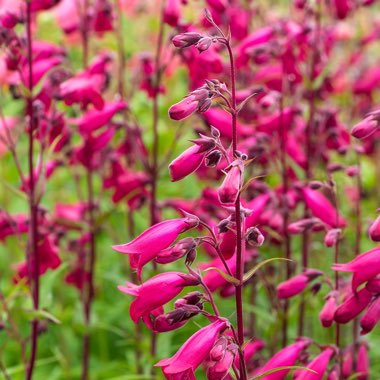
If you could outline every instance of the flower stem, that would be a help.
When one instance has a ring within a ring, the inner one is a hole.
[[[27,40],[28,69],[29,73],[28,78],[28,88],[29,92],[26,100],[27,104],[28,128],[28,153],[29,185],[29,199],[30,225],[28,241],[28,254],[27,259],[30,283],[33,301],[33,308],[36,312],[39,308],[39,268],[38,245],[38,219],[37,221],[38,205],[36,202],[35,189],[34,164],[33,158],[34,154],[34,130],[36,126],[33,107],[33,63],[32,50],[31,9],[31,2],[26,2],[26,14],[27,18],[26,22]],[[32,324],[31,351],[26,376],[26,380],[32,380],[37,353],[38,343],[38,319],[33,319]]]
[[[236,311],[237,315],[237,337],[242,357],[244,357],[244,352],[242,347],[244,343],[244,331],[243,308],[243,299],[242,301],[243,286],[242,282],[244,273],[244,259],[243,261],[245,246],[245,242],[244,244],[242,229],[244,222],[242,224],[240,194],[239,192],[235,204],[236,237],[236,277],[239,281],[239,285],[235,286]],[[237,149],[237,116],[236,93],[235,63],[230,43],[226,39],[226,46],[228,51],[230,63],[231,97],[232,106],[231,110],[232,118],[232,140],[233,154],[234,156]],[[245,364],[244,360],[240,360],[240,380],[246,380],[247,377]]]

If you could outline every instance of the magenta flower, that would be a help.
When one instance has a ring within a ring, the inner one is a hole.
[[[323,379],[329,363],[331,359],[336,353],[336,349],[331,347],[327,347],[329,348],[324,349],[321,354],[320,354],[307,365],[306,367],[310,369],[315,371],[317,373],[313,373],[305,370],[300,372],[299,377],[298,375],[297,380],[321,380]]]
[[[111,102],[105,104],[102,110],[92,110],[83,115],[82,117],[72,122],[78,125],[81,134],[87,134],[92,132],[104,126],[112,119],[114,115],[122,110],[127,108],[128,104],[124,101],[117,101]]]
[[[343,324],[347,323],[353,319],[357,316],[367,307],[371,300],[372,295],[366,288],[362,288],[357,294],[353,294],[344,300],[344,302],[337,308],[335,312],[334,317],[335,322]]]
[[[173,182],[180,180],[184,178],[198,169],[204,160],[205,154],[202,150],[200,146],[194,145],[187,149],[179,156],[174,160],[173,160],[169,166],[169,170],[171,178]]]
[[[342,227],[346,227],[346,222],[343,217],[339,215],[337,221],[337,213],[335,208],[331,204],[325,196],[319,192],[306,187],[302,191],[307,207],[310,209],[314,216],[322,220],[326,224],[330,226],[335,228]]]
[[[380,240],[380,217],[379,215],[371,225],[369,229],[369,235],[372,241],[379,242]]]
[[[369,116],[354,126],[351,132],[352,136],[356,137],[354,138],[362,139],[366,138],[370,136],[378,130],[378,122],[371,116]]]
[[[165,264],[173,262],[186,255],[189,257],[192,255],[196,255],[196,251],[197,243],[193,238],[189,237],[183,239],[179,241],[174,245],[165,249],[158,253],[154,261],[160,264]]]
[[[327,328],[331,326],[334,320],[335,311],[336,311],[338,305],[337,304],[337,293],[334,291],[328,294],[326,298],[326,301],[319,315],[320,320],[323,327]]]
[[[219,359],[213,362],[213,363],[207,370],[207,380],[221,380],[225,379],[229,372],[230,368],[231,368],[237,353],[237,346],[234,344],[229,344],[226,348]]]
[[[231,164],[229,168],[226,176],[221,186],[219,187],[218,192],[219,199],[221,203],[229,205],[233,205],[236,201],[243,181],[244,165],[242,161],[236,160]]]
[[[20,234],[27,233],[29,229],[29,222],[28,217],[24,214],[10,215],[0,209],[0,241],[4,240],[9,236]]]
[[[186,118],[198,110],[198,103],[199,103],[195,96],[191,95],[188,96],[179,102],[170,107],[169,111],[169,115],[171,119],[176,120],[182,120]]]
[[[65,103],[69,106],[75,103],[80,103],[84,109],[88,104],[93,104],[97,110],[101,110],[104,105],[104,101],[101,94],[99,90],[99,83],[97,80],[96,76],[88,78],[82,77],[76,77],[69,79],[61,84],[60,88],[61,94]],[[102,82],[101,78],[97,79]]]
[[[141,272],[144,265],[155,258],[159,252],[164,250],[167,248],[177,239],[178,235],[190,229],[198,226],[199,220],[196,216],[189,215],[183,218],[164,221],[152,226],[132,241],[125,244],[113,246],[112,248],[118,252],[128,254],[130,255],[131,264],[132,268],[137,269],[139,278],[141,278]]]
[[[277,286],[277,297],[280,299],[287,299],[299,294],[306,288],[309,283],[317,277],[323,274],[322,272],[314,269],[307,269],[302,273],[293,277],[288,280],[283,282]]]
[[[356,289],[362,284],[367,281],[373,278],[380,273],[380,263],[379,256],[380,248],[378,247],[373,249],[359,255],[355,259],[348,263],[342,264],[334,264],[333,269],[338,271],[345,272],[353,272],[352,285],[352,289],[353,293],[356,293]]]
[[[173,357],[159,361],[156,366],[162,367],[162,372],[167,380],[178,380],[183,379],[192,380],[196,380],[194,373],[198,366],[208,358],[210,352],[219,336],[228,326],[228,321],[220,318],[211,324],[201,329],[189,338]]]
[[[256,376],[257,375],[282,366],[291,366],[295,365],[302,351],[306,349],[312,342],[310,339],[305,338],[301,338],[299,341],[284,348],[278,352],[262,367],[255,372]],[[283,380],[289,372],[291,370],[282,370],[266,376],[262,380]]]
[[[178,272],[167,272],[155,276],[138,286],[132,283],[126,282],[127,286],[119,286],[118,289],[127,294],[135,296],[135,300],[131,303],[130,310],[131,319],[137,324],[140,318],[149,318],[150,313],[154,310],[166,304],[174,298],[187,286],[193,286],[199,284],[199,280],[191,275]]]
[[[39,261],[38,274],[41,275],[45,273],[50,269],[55,269],[61,264],[61,260],[58,254],[59,250],[55,240],[52,236],[49,235],[42,237],[38,244],[38,253],[37,251]],[[14,279],[17,281],[23,278],[29,278],[28,263],[24,262],[17,265],[17,274]]]
[[[175,27],[176,27],[178,23],[181,16],[180,0],[168,0],[165,5],[165,7],[163,13],[163,21],[169,25]]]
[[[361,318],[360,321],[360,325],[362,329],[360,333],[362,335],[364,335],[368,333],[373,330],[373,329],[380,320],[380,297],[378,296],[372,300],[368,307],[368,308]]]
[[[370,367],[368,351],[368,347],[366,343],[362,342],[359,347],[356,368],[356,372],[360,374],[357,378],[359,380],[368,380],[370,375]]]

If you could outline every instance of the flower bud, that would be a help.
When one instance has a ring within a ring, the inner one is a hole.
[[[372,241],[380,242],[380,217],[379,215],[371,225],[369,229],[369,235]]]
[[[341,236],[341,229],[337,228],[338,229],[333,229],[329,230],[325,236],[324,241],[325,246],[330,247],[336,246],[336,245],[339,240]]]
[[[218,339],[210,352],[210,360],[214,361],[218,361],[222,359],[225,353],[228,343],[228,339],[223,335]]]
[[[265,239],[260,230],[256,227],[250,227],[246,232],[245,236],[246,242],[247,240],[248,245],[256,247],[262,246],[262,243],[263,245]]]
[[[155,259],[156,262],[160,264],[165,264],[173,262],[188,254],[192,251],[195,251],[197,244],[193,238],[189,237],[190,238],[185,238],[179,241],[173,246],[166,249],[158,253]]]
[[[375,133],[378,128],[378,121],[374,120],[372,116],[369,116],[354,126],[350,134],[356,138],[361,139],[368,137],[374,133]]]
[[[326,298],[326,301],[319,315],[320,320],[323,327],[327,328],[331,326],[334,320],[334,314],[337,307],[337,292],[333,291],[333,292],[329,293]]]
[[[189,293],[185,296],[177,300],[174,304],[175,308],[179,308],[184,306],[185,305],[196,305],[200,304],[200,303],[203,298],[203,294],[198,291],[194,291]]]
[[[186,32],[188,33],[183,33],[175,36],[172,40],[174,46],[178,48],[185,48],[189,47],[198,43],[198,42],[202,37],[202,35],[198,33],[192,32]]]
[[[202,37],[199,41],[196,46],[199,52],[201,53],[204,51],[205,51],[211,46],[212,42],[212,38],[210,37]]]
[[[237,198],[242,184],[243,176],[242,176],[244,168],[243,164],[240,160],[236,160],[231,166],[221,186],[219,187],[218,192],[220,202],[224,204],[234,204]]]

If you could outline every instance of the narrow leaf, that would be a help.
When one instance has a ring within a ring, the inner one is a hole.
[[[259,263],[254,267],[246,273],[244,274],[243,279],[243,283],[250,279],[261,267],[270,262],[278,260],[288,261],[292,261],[292,260],[284,258],[272,258],[263,261]]]
[[[240,283],[240,281],[236,278],[224,272],[218,268],[214,267],[210,267],[206,269],[203,270],[206,271],[214,270],[216,271],[227,281],[235,285],[239,285]]]
[[[294,370],[298,369],[308,371],[313,373],[318,374],[317,372],[311,369],[306,367],[296,366],[281,366],[283,367],[278,367],[267,371],[261,374],[255,376],[251,378],[248,379],[251,380],[256,380],[261,379],[269,375],[277,372],[283,370]]]

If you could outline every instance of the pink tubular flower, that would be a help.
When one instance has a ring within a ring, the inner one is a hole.
[[[167,248],[177,239],[178,235],[192,228],[197,227],[199,220],[196,216],[190,215],[183,218],[164,221],[152,226],[132,241],[126,244],[113,246],[113,249],[121,253],[129,254],[130,256],[132,269],[133,268],[138,270],[138,277],[141,278],[141,272],[144,265],[155,258],[159,252]]]
[[[361,254],[354,259],[350,262],[343,264],[334,264],[333,267],[334,270],[345,272],[353,272],[352,285],[352,289],[353,293],[356,293],[356,289],[362,284],[367,281],[373,278],[380,273],[380,259],[379,261],[380,248],[378,247]]]
[[[337,304],[337,293],[334,291],[327,295],[325,304],[324,305],[319,315],[320,320],[323,327],[327,328],[331,326],[334,320],[334,315],[338,305]]]
[[[369,235],[372,241],[380,242],[380,217],[379,215],[371,225],[369,229]]]
[[[182,120],[186,118],[198,110],[198,103],[199,103],[195,96],[191,95],[189,95],[179,102],[170,107],[169,111],[169,115],[171,119],[176,120]]]
[[[361,318],[360,321],[360,325],[362,329],[360,333],[362,335],[364,335],[368,333],[373,330],[373,329],[380,320],[380,298],[379,296],[375,298],[374,298],[371,303],[370,303],[368,308]]]
[[[91,103],[97,110],[101,110],[104,105],[104,101],[99,91],[95,76],[93,78],[77,77],[71,78],[61,84],[60,88],[61,94],[63,98],[65,103],[69,106],[75,103],[80,103],[84,107]]]
[[[150,313],[154,310],[166,304],[178,295],[185,286],[193,286],[198,284],[200,281],[191,275],[178,272],[167,272],[153,277],[139,286],[129,282],[126,282],[127,286],[119,286],[118,289],[123,292],[130,295],[136,296],[136,299],[131,303],[130,310],[131,319],[137,324],[140,318],[149,318]]]
[[[309,283],[317,277],[323,274],[322,272],[314,269],[307,269],[302,273],[293,277],[287,281],[283,282],[277,286],[277,297],[280,299],[287,299],[299,294],[304,290]]]
[[[236,160],[231,164],[228,172],[221,186],[219,187],[218,192],[219,199],[221,203],[231,205],[235,203],[237,198],[243,181],[244,165],[242,161]]]
[[[319,192],[306,187],[302,189],[307,207],[310,209],[314,216],[320,219],[325,223],[330,226],[335,228],[342,227],[346,227],[346,222],[342,216],[339,216],[337,222],[337,213],[335,208],[331,204],[325,196]]]
[[[371,116],[369,116],[354,126],[351,132],[351,135],[355,137],[355,138],[362,139],[366,138],[370,136],[378,130],[378,122]]]
[[[263,367],[256,371],[257,375],[279,367],[286,366],[291,366],[295,365],[302,351],[304,350],[311,344],[311,340],[306,338],[301,338],[299,341],[284,348],[275,354]],[[289,372],[289,369],[279,371],[275,372],[262,378],[262,380],[283,380]]]
[[[365,288],[362,288],[357,294],[353,294],[346,299],[335,311],[334,318],[335,322],[343,324],[347,323],[353,319],[361,313],[367,306],[372,298],[372,294]]]
[[[165,5],[165,7],[163,11],[163,21],[169,25],[175,27],[177,26],[181,15],[180,0],[168,0]]]
[[[357,378],[359,380],[367,380],[369,379],[370,371],[370,366],[368,352],[368,347],[366,343],[367,342],[362,342],[359,347],[358,352],[357,363],[356,368],[356,372],[360,374]]]
[[[216,321],[200,330],[189,338],[173,357],[159,361],[156,366],[162,367],[162,372],[167,380],[178,380],[182,379],[191,380],[196,380],[194,372],[199,365],[208,358],[210,352],[221,332],[223,332],[228,326],[227,320],[223,319],[217,319]]]
[[[330,247],[332,247],[336,245],[340,238],[342,233],[341,229],[330,229],[325,236],[324,241],[325,246]]]
[[[52,236],[49,235],[42,238],[38,243],[38,253],[37,251],[39,261],[38,274],[41,275],[47,272],[48,269],[55,269],[61,264],[61,260],[58,254],[58,247]],[[15,279],[17,281],[20,279],[29,277],[28,268],[28,263],[24,262],[17,265],[17,275]]]
[[[169,166],[170,175],[173,182],[180,180],[184,178],[198,169],[202,163],[204,159],[205,154],[201,151],[201,147],[197,145],[193,145],[185,151],[179,156],[174,160],[173,160]]]
[[[305,367],[315,371],[316,373],[311,372],[305,370],[300,372],[300,374],[297,378],[297,380],[323,380],[326,370],[331,359],[336,353],[336,349],[331,347],[327,347],[329,348],[324,349],[321,354],[320,354]]]
[[[92,132],[104,126],[111,120],[114,115],[127,107],[127,103],[124,101],[116,101],[107,103],[102,110],[92,110],[83,115],[82,117],[75,121],[75,124],[78,124],[79,130],[81,134],[87,134]]]

